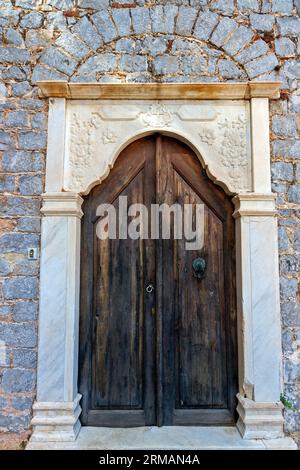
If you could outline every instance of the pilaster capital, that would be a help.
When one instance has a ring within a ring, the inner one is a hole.
[[[83,199],[78,193],[72,192],[50,192],[42,194],[42,198],[43,204],[41,209],[41,213],[45,216],[55,216],[76,217],[81,218],[83,214],[81,207]]]
[[[269,216],[275,217],[277,213],[275,203],[276,195],[272,193],[261,194],[257,193],[247,193],[243,194],[239,194],[233,197],[232,201],[235,207],[235,210],[232,216],[236,219],[240,217],[249,216],[260,216],[264,217]]]

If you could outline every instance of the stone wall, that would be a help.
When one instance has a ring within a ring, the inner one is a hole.
[[[178,0],[169,1],[117,0],[39,0],[0,0],[0,73],[0,190],[1,194],[0,251],[1,298],[0,317],[0,430],[19,432],[29,427],[31,407],[35,392],[36,368],[38,280],[39,262],[27,259],[27,248],[39,246],[40,221],[39,217],[40,195],[43,191],[46,142],[47,102],[38,98],[36,81],[46,79],[61,79],[75,81],[182,82],[239,80],[282,80],[281,100],[271,103],[272,176],[274,189],[278,194],[280,258],[285,396],[295,406],[300,408],[300,307],[298,295],[300,234],[300,162],[299,119],[300,105],[300,39],[300,0]],[[300,413],[286,410],[286,431],[295,432],[300,430]]]

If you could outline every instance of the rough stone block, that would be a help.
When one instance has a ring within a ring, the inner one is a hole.
[[[96,50],[102,46],[103,45],[103,41],[99,34],[97,33],[96,29],[86,17],[81,18],[72,29],[73,32],[92,49]]]
[[[117,28],[119,35],[120,36],[126,36],[130,34],[131,30],[131,20],[128,9],[113,9],[112,12],[112,17],[115,24]]]
[[[28,62],[30,58],[30,52],[25,49],[18,48],[14,47],[0,47],[0,61],[5,63],[6,62],[16,64],[24,64]]]
[[[24,232],[40,232],[40,218],[26,217],[22,217],[17,220],[16,229],[17,231]]]
[[[221,19],[218,25],[214,31],[210,40],[212,43],[219,47],[221,47],[226,41],[229,37],[229,35],[233,33],[238,27],[237,23],[233,20],[229,18],[226,17]]]
[[[170,34],[173,34],[175,30],[175,23],[176,17],[178,13],[178,8],[176,5],[168,4],[163,6],[156,6],[150,10],[150,15],[152,23],[152,32],[158,32]]]
[[[282,255],[280,258],[280,268],[282,273],[289,275],[294,275],[298,273],[299,271],[300,265],[300,261],[298,256],[294,255]]]
[[[250,13],[250,18],[251,26],[255,29],[259,31],[271,31],[275,22],[275,18],[273,15],[265,14],[258,14],[252,13],[251,15]]]
[[[284,359],[284,379],[286,383],[292,383],[300,380],[300,361],[296,362],[290,359]]]
[[[279,249],[280,251],[284,251],[288,249],[289,245],[289,240],[286,228],[284,227],[279,227],[278,230],[278,243]]]
[[[40,207],[40,201],[36,199],[30,199],[22,197],[14,196],[0,196],[0,215],[5,216],[20,216],[24,215],[28,216],[32,215],[35,216],[39,215]]]
[[[18,24],[19,20],[20,12],[15,10],[10,7],[11,8],[5,8],[0,10],[0,24],[3,26],[15,26]],[[5,2],[4,6],[7,6],[7,2]]]
[[[238,68],[234,62],[230,60],[223,59],[219,61],[218,65],[219,73],[220,73],[222,77],[229,79],[233,79],[241,77],[242,73],[242,71]]]
[[[47,126],[47,117],[45,113],[40,112],[35,114],[34,114],[31,119],[31,124],[33,129],[45,129]]]
[[[0,150],[5,150],[9,149],[12,145],[12,138],[10,133],[5,131],[0,130]]]
[[[283,330],[282,339],[283,350],[285,354],[289,356],[293,354],[294,350],[296,350],[297,346],[300,342],[300,331],[288,329]]]
[[[251,79],[255,77],[271,71],[278,65],[278,61],[275,55],[271,53],[265,56],[263,56],[252,61],[246,64],[245,63],[245,68],[248,75]]]
[[[35,373],[31,371],[27,370],[17,369],[8,369],[3,371],[2,386],[3,390],[8,393],[32,392],[34,390],[35,382]]]
[[[6,316],[6,317],[12,314],[12,306],[10,305],[1,305],[0,308],[0,317],[2,317]],[[1,409],[1,405],[0,407]]]
[[[48,0],[47,2],[49,5],[54,7],[58,9],[65,10],[70,10],[73,8],[74,4],[74,0]]]
[[[147,58],[146,56],[138,55],[133,55],[125,54],[127,55],[123,55],[120,62],[120,66],[122,70],[129,72],[140,72],[147,71]]]
[[[39,265],[37,260],[29,260],[23,255],[14,255],[11,264],[12,274],[17,275],[31,276],[38,275],[39,271]]]
[[[296,186],[290,186],[290,187],[287,194],[288,201],[296,204],[300,204],[300,185],[298,186],[294,185]]]
[[[64,74],[57,71],[38,64],[34,67],[32,75],[32,83],[37,83],[35,82],[46,80],[67,80],[68,76]]]
[[[118,34],[114,24],[108,12],[106,11],[100,11],[102,12],[95,13],[91,18],[99,33],[102,37],[104,41],[105,42],[109,42],[118,37]]]
[[[8,405],[8,401],[5,397],[1,396],[0,397],[0,409],[3,409],[7,407]]]
[[[300,141],[298,140],[276,140],[272,142],[272,148],[273,154],[274,156],[278,156],[290,158],[300,158]]]
[[[52,46],[46,50],[42,55],[40,59],[41,62],[67,75],[71,75],[75,70],[77,66],[77,62],[56,48]]]
[[[255,42],[250,46],[242,50],[235,58],[239,63],[244,64],[265,54],[269,51],[268,45],[267,45],[265,41],[261,40],[258,40]]]
[[[272,12],[277,13],[282,13],[291,14],[293,9],[293,1],[291,0],[272,0]]]
[[[26,430],[30,428],[31,413],[29,412],[28,414],[16,415],[11,415],[9,416],[8,429],[9,432],[18,433],[18,432]]]
[[[146,37],[142,44],[141,48],[142,52],[147,52],[149,55],[154,56],[165,53],[168,45],[168,39],[161,37],[154,38],[152,37]]]
[[[152,24],[152,32],[156,33],[157,32],[164,32],[164,13],[163,6],[161,5],[157,5],[159,6],[156,6],[150,10],[150,16]]]
[[[1,324],[0,338],[7,347],[30,348],[35,348],[37,344],[37,332],[34,325],[31,323],[8,323],[6,322]]]
[[[291,163],[281,162],[274,162],[271,167],[272,173],[272,179],[274,180],[293,181],[293,166]]]
[[[109,6],[109,0],[82,0],[80,6],[83,8],[91,8],[96,10],[100,10],[105,9]]]
[[[204,74],[207,69],[207,62],[205,58],[201,56],[200,56],[187,55],[182,58],[181,63],[181,70],[182,70],[184,74],[188,75],[195,74]]]
[[[19,132],[19,145],[20,149],[25,150],[38,150],[45,149],[46,147],[47,140],[47,136],[46,132],[45,132],[20,131],[22,132]]]
[[[13,317],[14,321],[19,322],[25,322],[32,321],[36,320],[37,316],[37,314],[38,306],[36,302],[26,301],[19,301],[14,305],[13,310]]]
[[[192,32],[192,29],[196,19],[198,11],[197,9],[192,7],[180,6],[179,9],[177,18],[176,22],[175,31],[178,34],[185,36],[191,36]]]
[[[259,11],[259,4],[257,0],[237,0],[237,6],[239,10],[244,11],[252,10],[255,11]]]
[[[23,109],[37,110],[41,110],[43,107],[44,109],[45,101],[37,98],[26,98],[20,100],[20,107]]]
[[[44,21],[44,16],[40,13],[34,11],[29,13],[24,16],[23,17],[20,22],[20,27],[26,29],[36,29],[41,28],[42,25]]]
[[[31,87],[28,81],[22,81],[24,82],[17,83],[13,83],[12,86],[12,95],[18,97],[23,96],[31,92]]]
[[[263,0],[262,3],[261,8],[261,12],[264,13],[269,13],[271,10],[271,4],[272,0]]]
[[[295,45],[290,38],[279,38],[275,40],[275,53],[281,57],[285,57],[296,54],[295,53]]]
[[[20,33],[14,29],[13,28],[9,28],[3,36],[5,39],[7,43],[12,44],[16,46],[22,46],[24,42],[22,37]]]
[[[277,19],[278,26],[279,28],[279,32],[281,36],[289,36],[299,37],[300,35],[300,18],[296,17],[280,17],[278,18]]]
[[[282,319],[284,326],[300,327],[300,306],[299,302],[288,300],[290,301],[284,302],[281,305],[281,311]]]
[[[21,7],[25,9],[31,10],[35,10],[37,5],[37,4],[36,0],[16,0],[15,2],[15,6],[17,6]]]
[[[141,47],[140,46],[140,41],[136,41],[130,38],[121,38],[123,39],[119,39],[116,43],[115,50],[118,52],[133,53],[133,52],[137,53],[140,52]],[[149,42],[150,40],[149,38],[145,38],[145,42],[148,39]]]
[[[136,8],[131,9],[132,25],[134,33],[138,34],[147,33],[151,32],[151,20],[149,10],[148,8],[140,7]]]
[[[225,14],[231,15],[234,11],[234,0],[225,0],[227,1],[221,0],[215,0],[212,4],[211,2],[210,8],[213,10],[219,11]]]
[[[14,367],[19,368],[29,369],[33,369],[36,367],[37,363],[37,353],[35,350],[23,348],[24,349],[15,349],[13,352],[13,363]]]
[[[289,98],[291,111],[296,113],[300,113],[300,95],[293,95]]]
[[[296,164],[295,178],[297,182],[300,182],[300,164]]]
[[[14,176],[4,175],[0,175],[0,192],[14,192],[15,188],[15,178]]]
[[[170,4],[166,4],[164,7],[164,24],[162,32],[171,34],[174,33],[175,29],[175,23],[178,12],[178,7],[174,5]]]
[[[0,83],[0,98],[1,100],[6,97],[7,97],[8,94],[7,89],[5,85],[6,84]]]
[[[230,39],[228,41],[223,47],[226,52],[231,55],[235,55],[236,54],[252,40],[253,34],[251,30],[243,26],[240,26],[234,33]]]
[[[31,410],[33,401],[33,397],[17,396],[12,399],[12,407],[16,410],[20,411]]]
[[[90,74],[91,70],[95,73],[100,72],[112,72],[116,67],[116,55],[109,53],[104,54],[100,54],[92,57],[86,60],[86,62],[81,65],[78,70],[78,74]]]
[[[297,294],[298,288],[298,286],[297,279],[293,278],[289,278],[281,277],[280,280],[280,293],[282,300],[283,300],[287,301],[295,298]]]
[[[67,27],[66,18],[61,10],[56,12],[51,12],[47,14],[47,29],[55,31],[61,31],[59,32],[66,30]]]
[[[283,66],[282,68],[282,72],[284,76],[290,79],[299,79],[300,77],[300,65],[299,61],[290,59],[290,60],[285,61]]]
[[[69,32],[65,32],[58,38],[55,44],[69,54],[73,56],[76,60],[81,60],[89,53],[90,49],[79,39],[74,35]]]
[[[154,59],[153,64],[153,69],[155,74],[160,75],[175,73],[179,70],[179,66],[177,57],[165,55],[161,56],[159,56]]]
[[[211,34],[218,22],[219,17],[216,13],[208,11],[205,11],[200,13],[197,19],[194,29],[193,35],[197,38],[203,40],[208,40]]]
[[[286,116],[278,116],[278,115],[273,117],[272,122],[272,129],[274,133],[280,136],[287,137],[296,137],[297,135],[297,127],[295,119],[295,117],[290,115]]]
[[[24,127],[28,126],[28,113],[24,111],[20,110],[16,111],[13,111],[9,113],[6,120],[5,121],[5,125],[8,127]]]
[[[7,276],[11,274],[12,270],[11,265],[6,259],[2,258],[3,255],[1,255],[0,260],[0,275],[3,276]],[[1,354],[1,347],[0,349],[0,356]]]
[[[4,280],[3,285],[3,293],[4,299],[10,300],[17,299],[32,299],[37,298],[38,292],[38,279],[34,277],[13,277]],[[18,341],[18,338],[15,339]]]
[[[1,165],[1,170],[11,172],[34,171],[42,171],[44,168],[44,156],[40,153],[21,151],[8,151],[3,154]]]
[[[21,176],[19,179],[19,190],[21,194],[26,195],[40,195],[43,191],[43,183],[42,176],[40,175],[36,175],[34,176]]]

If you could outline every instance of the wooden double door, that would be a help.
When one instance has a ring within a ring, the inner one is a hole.
[[[123,150],[106,180],[92,190],[83,203],[84,216],[82,223],[79,386],[82,397],[82,423],[86,425],[120,427],[152,425],[206,425],[229,424],[234,421],[235,397],[237,390],[237,370],[234,237],[233,207],[225,193],[208,179],[193,151],[184,144],[171,138],[157,134],[136,141]],[[127,196],[128,208],[131,204],[142,203],[150,210],[152,204],[202,205],[203,246],[196,250],[186,250],[186,239],[176,239],[171,223],[171,237],[162,238],[161,232],[158,238],[121,238],[101,240],[97,235],[97,208],[104,203],[113,204],[118,214],[120,196]]]

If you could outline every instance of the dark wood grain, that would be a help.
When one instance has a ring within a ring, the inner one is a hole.
[[[113,426],[229,424],[235,420],[235,395],[237,391],[237,359],[234,238],[233,206],[225,193],[207,178],[196,155],[184,144],[168,137],[157,134],[132,143],[122,152],[107,179],[87,196],[83,205],[80,334],[79,380],[83,411],[82,423],[94,426]],[[186,251],[185,240],[175,240],[172,228],[170,239],[146,240],[99,240],[94,233],[97,222],[96,209],[100,203],[117,203],[118,195],[126,195],[129,203],[143,203],[150,209],[151,203],[183,204],[204,204],[204,244],[201,250]],[[192,260],[200,255],[208,262],[205,276],[201,281],[193,275]],[[145,288],[150,281],[155,287],[154,293],[146,294]]]

